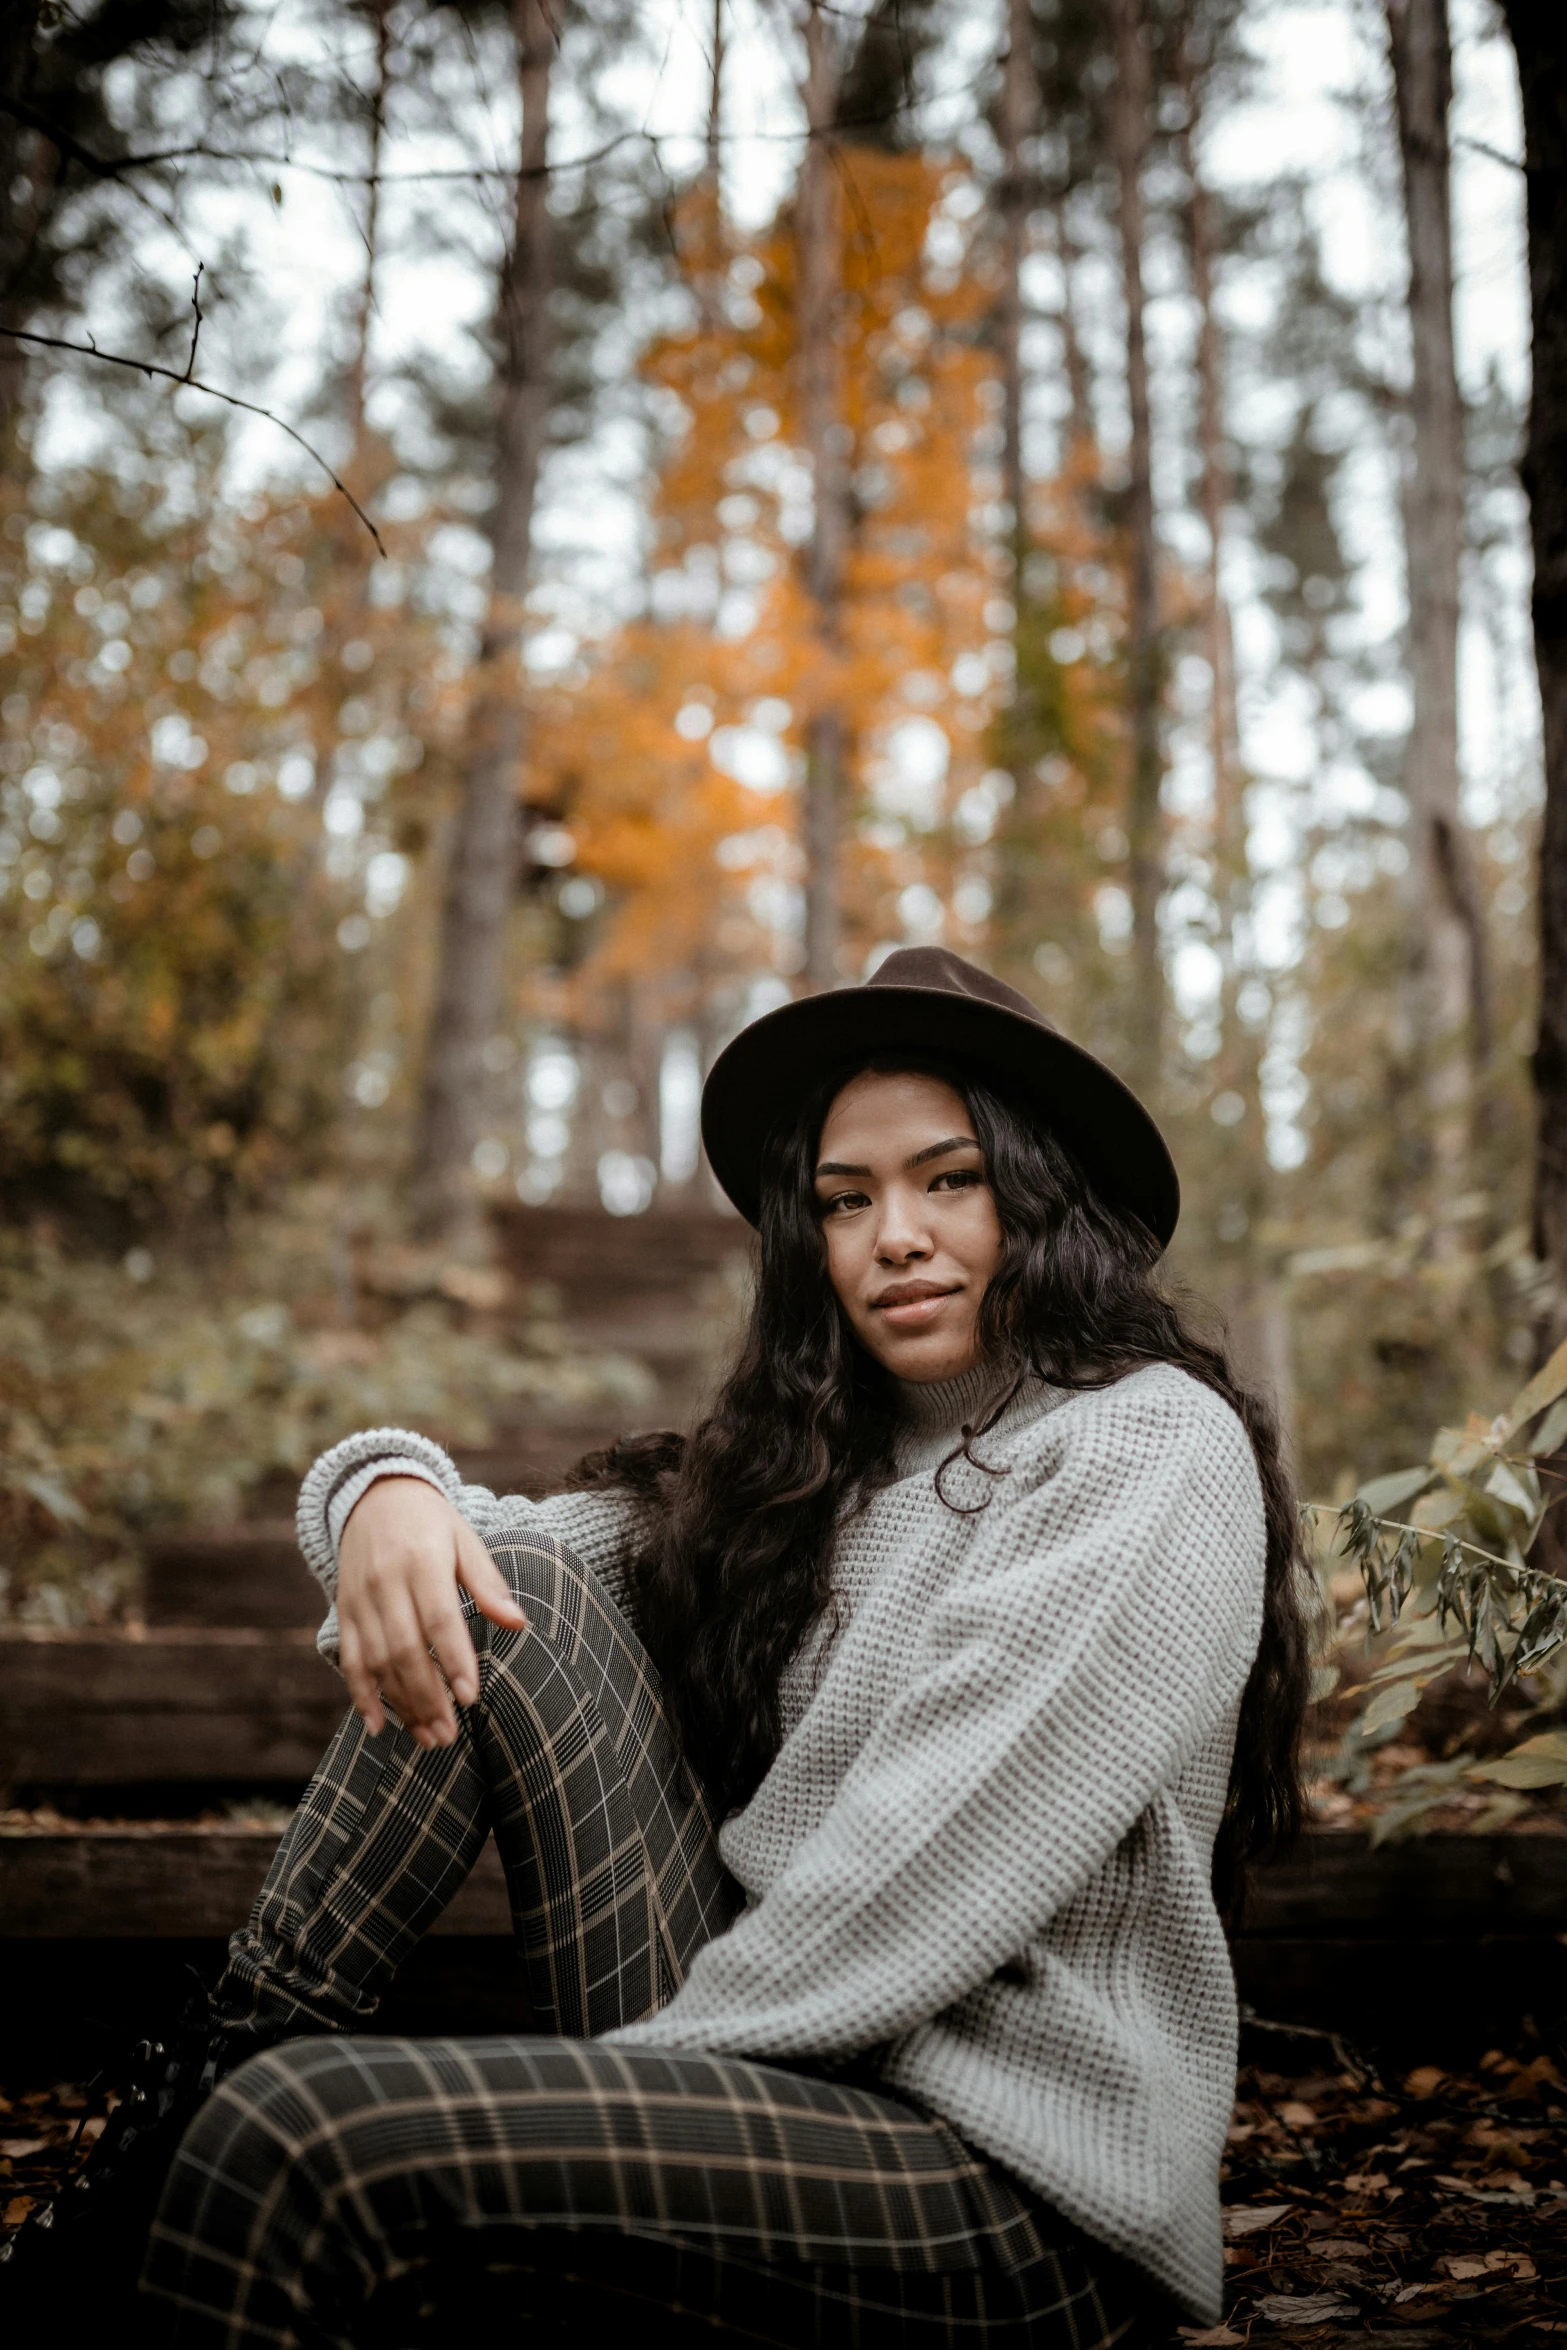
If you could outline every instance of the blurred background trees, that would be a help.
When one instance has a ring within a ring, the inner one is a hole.
[[[1485,0],[1185,0],[1000,0],[978,13],[927,0],[780,9],[294,0],[283,8],[83,5],[9,11],[0,51],[0,325],[184,370],[201,306],[198,375],[285,418],[338,470],[385,544],[263,420],[14,335],[0,354],[8,454],[0,541],[0,1212],[13,1233],[87,1265],[259,1263],[252,1236],[311,1209],[327,1267],[367,1229],[481,1259],[485,1202],[713,1210],[694,1130],[701,1070],[738,1024],[798,989],[857,979],[896,943],[941,939],[999,970],[1150,1092],[1172,1136],[1188,1199],[1174,1269],[1212,1302],[1289,1416],[1305,1482],[1325,1498],[1426,1449],[1433,1424],[1511,1394],[1555,1315],[1556,1208],[1532,1226],[1533,883],[1543,773],[1519,457],[1528,384],[1522,117],[1543,154],[1562,133],[1549,69],[1514,47]],[[1560,557],[1536,500],[1536,563]]]

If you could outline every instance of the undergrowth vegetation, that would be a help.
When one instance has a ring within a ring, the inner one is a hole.
[[[484,1444],[508,1406],[536,1416],[635,1409],[649,1400],[650,1380],[639,1364],[571,1346],[547,1292],[519,1296],[501,1274],[453,1264],[380,1237],[374,1219],[323,1188],[168,1255],[136,1247],[118,1261],[92,1256],[44,1226],[0,1233],[0,1611],[13,1619],[64,1624],[108,1620],[135,1606],[141,1545],[150,1528],[184,1519],[212,1524],[253,1512],[261,1495],[278,1509],[313,1455],[357,1426],[414,1425],[459,1446]]]

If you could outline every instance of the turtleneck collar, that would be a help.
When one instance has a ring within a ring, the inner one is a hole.
[[[945,1381],[917,1382],[895,1379],[900,1421],[912,1432],[923,1436],[951,1430],[955,1437],[964,1425],[979,1426],[1012,1381],[991,1362],[982,1361],[967,1372]]]
[[[1012,1375],[985,1361],[951,1380],[919,1383],[894,1379],[899,1411],[897,1454],[902,1474],[915,1474],[933,1466],[962,1442],[962,1430],[982,1428],[1013,1383]],[[990,1432],[1001,1441],[1066,1400],[1066,1394],[1031,1376],[1026,1377]]]

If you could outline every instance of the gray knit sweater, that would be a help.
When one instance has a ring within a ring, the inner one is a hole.
[[[985,1409],[986,1376],[906,1388],[899,1479],[844,1525],[836,1550],[837,1630],[811,1639],[784,1679],[782,1749],[752,1800],[722,1826],[722,1856],[748,1897],[736,1925],[697,1956],[685,1985],[659,2014],[613,2035],[624,2044],[823,2063],[873,2049],[887,2085],[929,2106],[1090,2233],[1141,2266],[1205,2324],[1220,2316],[1222,2267],[1217,2175],[1234,2086],[1236,2004],[1226,1945],[1208,1886],[1240,1699],[1259,1638],[1265,1549],[1261,1490],[1247,1436],[1228,1407],[1184,1372],[1158,1365],[1091,1394],[1028,1389],[975,1449],[1002,1477],[954,1464],[937,1496],[932,1472]],[[416,1474],[439,1486],[480,1533],[537,1524],[568,1542],[626,1607],[627,1497],[603,1490],[533,1502],[462,1485],[448,1457],[427,1440],[389,1429],[350,1438],[315,1464],[300,1495],[300,1546],[331,1598],[338,1539],[354,1502],[378,1474]],[[335,1652],[335,1611],[321,1642]]]

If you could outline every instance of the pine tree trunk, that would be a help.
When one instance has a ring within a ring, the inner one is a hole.
[[[456,1248],[472,1248],[480,1228],[470,1166],[484,1107],[483,1049],[499,1014],[502,953],[519,863],[518,782],[524,747],[522,644],[536,485],[550,405],[552,242],[545,169],[553,37],[547,0],[516,0],[514,17],[522,122],[512,241],[502,271],[496,319],[500,348],[495,497],[489,525],[493,568],[465,750],[462,794],[451,829],[435,1003],[428,1034],[413,1176],[414,1218],[420,1235]]]
[[[1178,143],[1187,182],[1185,226],[1193,299],[1197,314],[1196,377],[1197,501],[1208,537],[1208,558],[1202,583],[1204,635],[1211,676],[1209,735],[1213,798],[1212,842],[1221,965],[1220,1050],[1215,1070],[1215,1089],[1235,1090],[1246,1103],[1245,1117],[1234,1130],[1226,1169],[1224,1206],[1240,1209],[1244,1227],[1220,1241],[1218,1297],[1242,1374],[1268,1397],[1290,1442],[1294,1399],[1287,1300],[1260,1236],[1268,1218],[1271,1185],[1261,1102],[1261,1064],[1265,1039],[1240,1020],[1238,1005],[1243,978],[1238,941],[1251,916],[1250,868],[1237,709],[1232,621],[1223,579],[1225,517],[1232,493],[1224,420],[1224,349],[1214,298],[1213,199],[1202,178],[1198,151],[1206,68],[1194,51],[1190,15],[1178,50],[1178,73],[1188,108]]]
[[[25,129],[10,114],[0,113],[0,324],[22,329],[28,322],[25,313],[7,294],[23,264],[38,214],[38,170],[25,167],[24,154],[41,146],[39,136]],[[38,0],[7,0],[0,8],[0,94],[21,98],[25,92],[41,8]],[[0,335],[0,436],[4,436],[21,394],[25,373],[25,346]]]
[[[1067,223],[1065,202],[1058,202],[1050,215],[1061,272],[1061,305],[1059,320],[1069,402],[1068,414],[1070,443],[1073,448],[1089,447],[1096,441],[1091,381],[1078,323],[1077,300],[1077,269],[1080,256]]]
[[[842,294],[839,194],[832,136],[841,74],[833,15],[816,0],[811,0],[805,25],[807,67],[804,97],[809,133],[796,202],[797,346],[803,432],[813,471],[814,519],[806,563],[806,584],[814,607],[819,672],[805,728],[805,984],[813,991],[838,982],[837,850],[844,782],[845,726],[837,701],[842,577],[848,537],[849,466],[837,333]]]
[[[1143,265],[1144,215],[1143,179],[1151,136],[1150,68],[1141,0],[1110,0],[1116,74],[1110,114],[1110,139],[1116,175],[1126,323],[1126,373],[1130,428],[1126,514],[1129,549],[1127,649],[1131,752],[1128,834],[1134,970],[1130,1044],[1133,1081],[1148,1091],[1157,1085],[1162,1034],[1164,985],[1158,926],[1164,867],[1161,809],[1162,758],[1160,736],[1161,667],[1151,463],[1151,419],[1145,335]]]
[[[1446,0],[1386,0],[1403,172],[1410,265],[1408,302],[1412,348],[1412,461],[1404,499],[1413,713],[1405,760],[1405,791],[1410,805],[1412,1030],[1424,1102],[1431,1216],[1439,1247],[1451,1250],[1459,1238],[1448,1213],[1467,1189],[1478,1072],[1489,1053],[1490,1010],[1484,915],[1459,809],[1457,672],[1464,466],[1463,415],[1454,354],[1448,117],[1451,99],[1451,55]]]
[[[998,195],[1001,218],[1001,281],[996,308],[996,326],[1003,398],[1003,494],[1010,510],[1013,601],[1022,610],[1025,592],[1024,568],[1029,538],[1023,463],[1022,271],[1025,254],[1031,190],[1025,147],[1037,128],[1038,94],[1031,53],[1032,21],[1031,0],[1007,0],[1008,47],[1003,66],[998,122],[1004,164]]]
[[[1010,570],[1016,640],[1020,649],[1027,629],[1029,526],[1023,456],[1024,375],[1022,353],[1023,303],[1022,274],[1031,208],[1031,177],[1025,149],[1038,126],[1039,96],[1031,51],[1032,25],[1031,0],[1007,0],[1007,38],[997,122],[1004,164],[996,195],[1001,227],[1001,277],[994,313],[1002,398],[1002,489],[1010,515]],[[1005,952],[1026,960],[1030,932],[1038,918],[1038,787],[1030,761],[1017,751],[1009,763],[1013,795],[999,855],[993,933]]]
[[[1534,1218],[1534,1250],[1554,1274],[1555,1303],[1544,1338],[1551,1344],[1567,1334],[1567,19],[1558,0],[1502,0],[1518,61],[1523,102],[1533,349],[1533,387],[1523,474],[1529,499],[1534,563],[1533,624],[1543,710],[1545,803],[1540,865],[1541,1001],[1534,1071],[1538,1118]]]
[[[347,387],[348,416],[354,455],[359,453],[364,432],[369,350],[376,301],[380,222],[380,178],[390,80],[391,37],[389,20],[390,0],[371,0],[376,48],[376,72],[368,121],[365,252]]]

